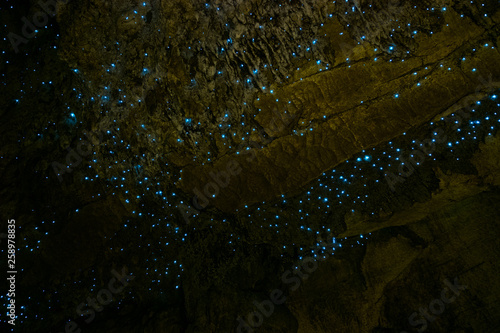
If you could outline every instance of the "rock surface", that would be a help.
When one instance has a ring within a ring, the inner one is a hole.
[[[8,50],[2,70],[1,129],[1,214],[18,222],[18,265],[24,269],[19,278],[19,332],[61,332],[71,320],[84,332],[417,332],[495,332],[499,326],[499,254],[500,144],[497,96],[500,83],[498,43],[500,16],[498,1],[344,1],[185,1],[118,1],[87,0],[60,3],[49,27],[22,45],[21,56],[12,51],[9,39],[2,40]],[[78,312],[122,270],[135,278],[91,319]],[[34,0],[11,15],[31,17],[40,10]],[[433,301],[453,294],[447,281],[452,283],[466,285],[450,303]],[[23,22],[1,13],[6,28],[20,32]],[[273,291],[278,291],[286,301],[269,306]],[[243,329],[243,321],[254,329]]]

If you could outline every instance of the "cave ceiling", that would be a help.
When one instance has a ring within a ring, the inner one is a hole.
[[[500,88],[499,1],[426,0],[422,1],[225,0],[65,1],[2,3],[1,122],[2,223],[15,218],[18,271],[18,332],[194,332],[400,332],[404,330],[442,332],[493,332],[500,322],[498,300],[500,285],[493,283],[488,297],[488,281],[498,275],[497,253],[500,146],[497,93]],[[427,316],[418,324],[407,319],[420,305],[433,300],[457,276],[469,286],[436,322]],[[113,302],[92,316],[87,297],[98,293],[121,268],[133,276]],[[299,267],[306,259],[315,263],[309,278],[285,279],[289,267]],[[260,306],[274,290],[283,291],[287,302],[275,302],[268,317]],[[263,322],[251,314],[258,307]]]

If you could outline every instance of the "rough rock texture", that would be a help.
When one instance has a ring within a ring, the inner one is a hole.
[[[223,0],[210,2],[178,0],[126,1],[84,0],[58,4],[56,17],[15,55],[8,39],[2,41],[8,60],[0,64],[2,79],[0,150],[2,215],[18,221],[18,265],[25,270],[18,276],[19,332],[61,332],[70,320],[85,332],[244,332],[238,320],[252,321],[250,314],[278,288],[287,299],[260,322],[254,317],[254,332],[466,332],[496,332],[499,326],[498,237],[500,186],[500,141],[497,97],[500,79],[498,44],[500,16],[498,1],[313,1]],[[112,269],[132,273],[136,278],[91,320],[75,311],[109,284]],[[425,328],[420,314],[411,320],[412,314],[428,306],[454,278],[467,287],[439,315],[431,305]],[[35,1],[1,14],[7,31],[21,32],[21,16],[31,17],[40,10]],[[310,255],[318,259],[317,266],[304,274],[304,263]],[[283,279],[295,267],[301,267],[305,278]],[[411,154],[419,161],[411,164]]]

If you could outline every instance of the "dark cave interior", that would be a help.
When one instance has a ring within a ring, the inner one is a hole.
[[[499,236],[500,204],[500,65],[500,0],[377,0],[213,0],[119,0],[25,0],[1,2],[2,34],[0,120],[1,261],[6,277],[2,285],[2,332],[78,333],[233,332],[329,333],[334,332],[500,332]]]

